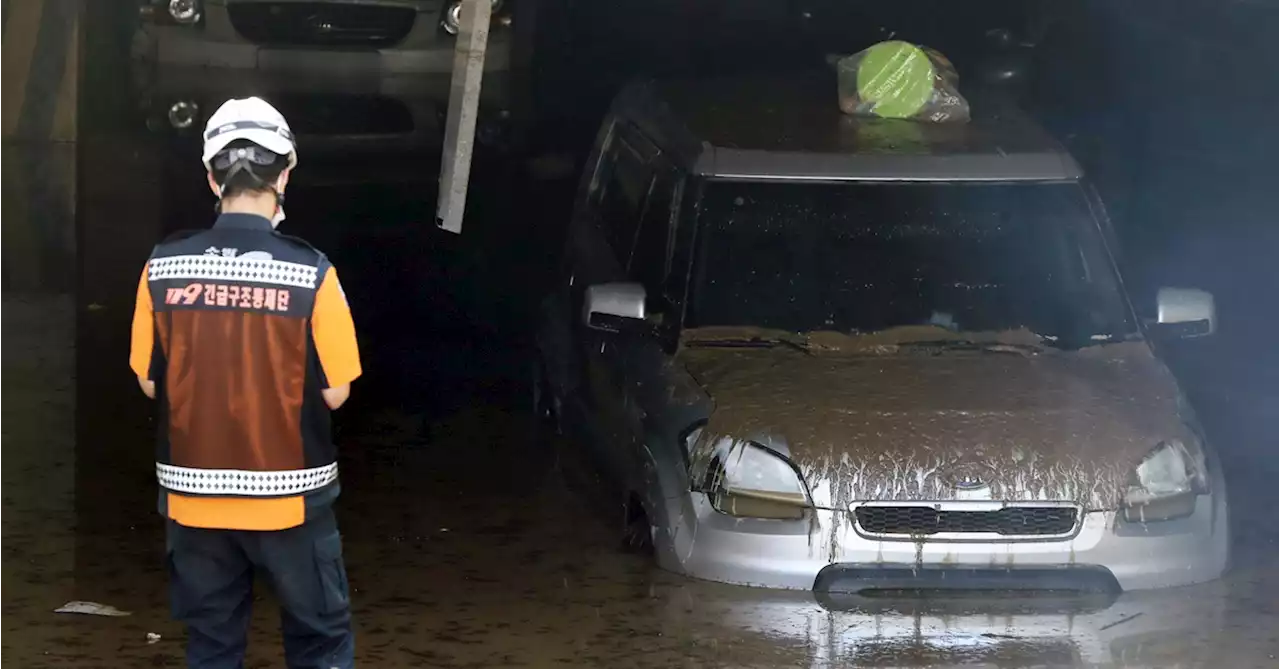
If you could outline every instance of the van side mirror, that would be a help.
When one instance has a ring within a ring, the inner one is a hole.
[[[586,326],[595,330],[614,333],[623,332],[652,331],[652,326],[646,319],[646,291],[642,284],[635,283],[608,283],[589,286],[586,290],[584,304],[584,317]]]
[[[1149,325],[1155,330],[1170,337],[1185,338],[1195,338],[1209,336],[1216,331],[1216,310],[1214,298],[1211,293],[1197,289],[1162,287],[1157,292],[1157,318]]]

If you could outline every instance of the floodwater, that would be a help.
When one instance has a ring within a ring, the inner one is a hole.
[[[366,373],[337,421],[345,490],[339,504],[356,620],[358,657],[364,667],[875,667],[974,666],[1273,667],[1277,664],[1275,391],[1217,379],[1194,387],[1203,418],[1224,453],[1231,487],[1236,566],[1217,583],[1160,592],[1124,594],[1114,602],[1010,602],[1001,600],[820,602],[810,593],[773,592],[698,582],[655,570],[645,559],[622,551],[620,530],[597,517],[565,486],[555,446],[532,440],[524,384],[528,306],[548,275],[571,183],[521,185],[516,171],[482,161],[472,193],[472,217],[460,239],[432,229],[432,175],[395,184],[297,184],[291,188],[285,231],[305,236],[330,255],[340,270],[361,334]],[[182,628],[168,619],[162,524],[154,510],[149,411],[126,366],[127,327],[136,279],[152,243],[167,231],[212,219],[194,150],[184,144],[108,136],[84,142],[78,191],[79,253],[71,265],[25,268],[33,279],[4,294],[3,346],[3,660],[14,667],[182,667]],[[260,591],[247,667],[281,667],[277,626],[269,591]],[[15,185],[16,197],[31,200],[5,222],[38,231],[58,208]],[[71,600],[97,601],[132,613],[118,618],[54,614],[54,609]],[[48,287],[48,277],[78,276],[75,297]]]

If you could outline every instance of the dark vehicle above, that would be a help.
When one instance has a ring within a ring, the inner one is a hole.
[[[133,39],[134,87],[140,109],[152,131],[185,134],[202,126],[209,113],[226,99],[259,95],[281,109],[293,121],[302,153],[360,150],[383,154],[402,150],[439,149],[443,136],[461,5],[453,0],[141,0],[138,28]],[[510,81],[513,8],[519,0],[493,0],[477,136],[484,145],[500,145],[510,133],[511,98]]]

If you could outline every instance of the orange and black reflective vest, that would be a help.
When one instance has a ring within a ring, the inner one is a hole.
[[[159,410],[156,458],[162,512],[181,525],[222,529],[279,530],[304,523],[308,509],[333,502],[338,490],[337,454],[321,389],[348,384],[361,374],[353,322],[335,271],[326,256],[301,240],[276,233],[268,219],[250,214],[222,214],[210,230],[175,234],[156,247],[139,282],[132,334],[131,367],[139,377],[155,381]]]

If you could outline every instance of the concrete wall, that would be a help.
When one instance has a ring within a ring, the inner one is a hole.
[[[4,4],[3,69],[3,141],[74,142],[76,137],[76,106],[79,63],[79,0],[6,0]]]
[[[75,464],[75,225],[77,110],[80,63],[81,0],[4,0],[2,56],[3,152],[2,181],[3,361],[3,533],[6,549],[21,552],[23,559],[5,561],[6,606],[20,614],[6,617],[5,632],[29,635],[30,631],[12,628],[10,618],[45,614],[74,596]],[[25,639],[34,647],[56,643],[53,639]]]
[[[80,62],[81,0],[5,0],[3,6],[2,78],[3,136],[3,235],[0,245],[3,251],[3,290],[38,292],[70,292],[73,286],[74,264],[75,145],[77,137],[77,111]]]

